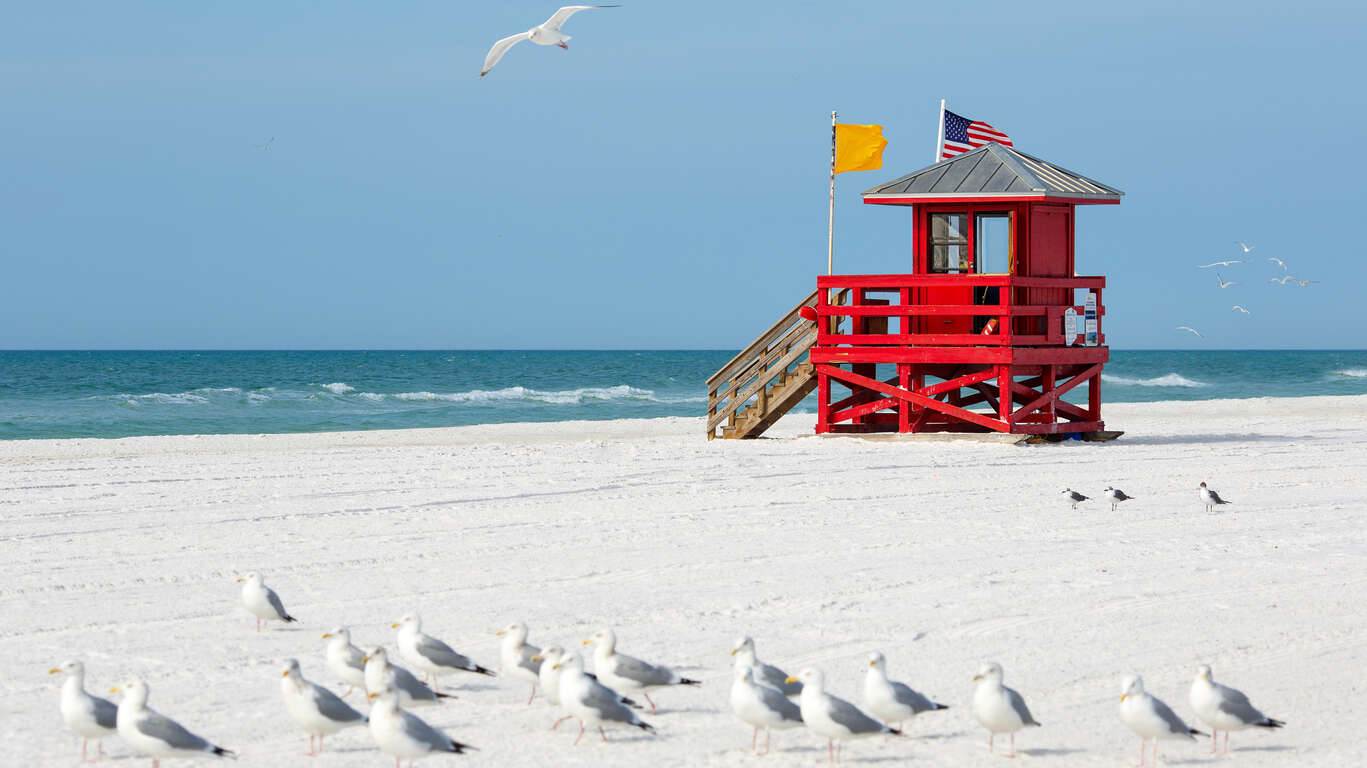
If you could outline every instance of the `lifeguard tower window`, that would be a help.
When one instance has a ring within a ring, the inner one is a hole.
[[[931,262],[928,269],[929,273],[954,274],[971,271],[967,235],[968,229],[968,215],[960,213],[931,213],[930,221]]]

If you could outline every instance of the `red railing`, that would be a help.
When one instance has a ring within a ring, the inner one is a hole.
[[[836,318],[834,322],[818,323],[817,346],[1065,346],[1064,315],[1070,306],[1078,315],[1076,345],[1085,343],[1085,304],[1073,304],[1075,290],[1086,290],[1096,295],[1097,345],[1106,344],[1100,325],[1105,312],[1101,299],[1105,277],[1023,277],[1004,275],[846,275],[818,276],[817,317]],[[969,302],[978,289],[998,289],[994,303],[945,303],[948,289],[961,289]],[[832,304],[828,296],[839,290],[849,290],[848,303]],[[989,318],[981,328],[975,318]],[[940,321],[931,333],[932,318]]]

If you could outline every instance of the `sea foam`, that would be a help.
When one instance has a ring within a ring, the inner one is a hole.
[[[1131,386],[1196,388],[1210,386],[1206,383],[1190,379],[1176,373],[1171,373],[1153,378],[1141,379],[1105,374],[1101,375],[1103,382]]]

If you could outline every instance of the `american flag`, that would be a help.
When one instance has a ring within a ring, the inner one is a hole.
[[[951,158],[960,154],[994,141],[1006,146],[1014,146],[1007,135],[984,122],[971,120],[949,111],[944,110],[944,138],[941,150],[941,159]]]

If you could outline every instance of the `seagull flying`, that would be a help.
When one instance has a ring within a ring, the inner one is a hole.
[[[1270,257],[1266,260],[1269,262],[1274,263],[1281,267],[1284,271],[1288,269],[1282,260],[1274,257]]]
[[[264,144],[260,145],[256,145],[256,149],[262,151],[268,151],[270,147],[274,140],[274,137],[272,137]]]
[[[1249,252],[1255,248],[1255,246],[1249,245],[1241,241],[1233,241],[1242,248],[1245,253]]]
[[[1302,287],[1306,287],[1312,283],[1317,283],[1320,281],[1314,280],[1292,280]]]
[[[1247,260],[1229,260],[1225,261],[1220,261],[1205,265],[1198,265],[1197,268],[1202,269],[1220,266],[1229,266],[1233,264],[1243,263],[1247,263]]]
[[[1193,328],[1188,326],[1178,326],[1174,329],[1188,331],[1196,335],[1196,336],[1204,339],[1204,336],[1200,332]]]
[[[1237,281],[1231,281],[1227,282],[1223,280],[1222,276],[1217,272],[1217,279],[1221,288],[1223,289],[1240,283]]]
[[[1244,314],[1251,314],[1251,312],[1245,308],[1240,305],[1233,305],[1230,311],[1236,311],[1240,312]]]
[[[564,49],[568,49],[567,42],[571,37],[560,32],[562,25],[574,14],[582,10],[600,8],[619,7],[615,5],[573,5],[561,7],[544,23],[527,31],[504,38],[496,42],[487,54],[480,76],[486,75],[496,64],[511,46],[523,40],[528,40],[542,46],[555,45]]]

